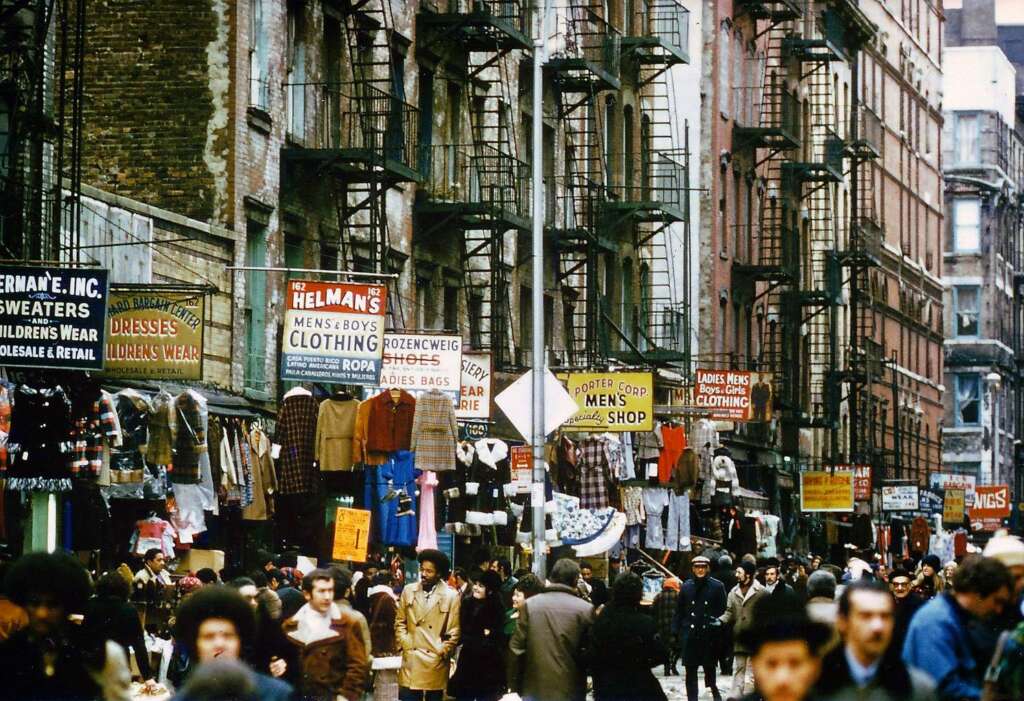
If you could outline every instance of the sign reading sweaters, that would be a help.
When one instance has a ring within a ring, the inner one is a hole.
[[[772,416],[772,387],[770,374],[744,371],[698,369],[696,373],[694,393],[694,403],[696,407],[707,411],[709,419],[729,421],[769,421]]]
[[[456,335],[394,333],[388,331],[383,338],[383,365],[378,386],[385,389],[400,389],[408,391],[414,396],[432,389],[443,391],[458,407],[462,377],[462,337]]]
[[[59,268],[0,266],[0,365],[91,370],[102,370],[104,358],[104,338],[108,285],[108,271],[83,268]]]
[[[607,432],[653,431],[653,377],[651,373],[570,373],[559,377],[565,381],[567,391],[579,408],[579,412],[566,420],[562,425],[563,429],[572,431]]]
[[[159,284],[143,288],[119,288],[115,285],[109,296],[105,372],[109,375],[128,378],[184,380],[202,380],[202,366],[204,319],[204,296],[203,291],[161,290]]]
[[[383,349],[384,320],[386,309],[386,287],[379,285],[293,280],[288,283],[283,339],[281,378],[287,380],[375,386],[380,384]]]

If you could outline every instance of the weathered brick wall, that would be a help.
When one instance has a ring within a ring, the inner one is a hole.
[[[213,5],[223,5],[223,0],[177,0],[173,2],[152,3],[135,0],[88,0],[86,22],[83,181],[205,222],[214,217],[218,190],[226,183],[210,153],[219,148],[215,138],[208,140],[208,128],[216,129],[210,77],[217,78],[208,61],[208,47],[217,40],[217,15]]]

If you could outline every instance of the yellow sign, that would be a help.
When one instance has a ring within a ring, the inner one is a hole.
[[[854,471],[813,471],[800,474],[800,482],[801,510],[807,512],[838,512],[843,511],[850,512],[854,511]]]
[[[109,293],[104,371],[107,375],[125,378],[175,380],[202,380],[202,368],[204,317],[204,295],[203,291],[163,290],[155,284],[142,289],[112,289]]]
[[[570,373],[558,377],[566,384],[567,391],[581,410],[562,424],[563,430],[595,432],[644,432],[653,430],[653,377],[651,373]]]
[[[371,512],[367,510],[354,509],[339,507],[336,511],[332,559],[338,561],[366,562],[367,557],[367,548],[370,531]]]
[[[944,493],[943,510],[943,521],[946,523],[962,523],[964,517],[965,505],[965,490],[954,488],[947,488]]]

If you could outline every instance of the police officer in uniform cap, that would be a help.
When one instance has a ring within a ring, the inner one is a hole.
[[[711,560],[700,554],[691,561],[693,577],[684,582],[681,588],[673,627],[680,643],[680,658],[686,672],[686,688],[688,701],[698,701],[698,668],[703,666],[706,686],[711,689],[714,701],[721,701],[716,679],[717,638],[721,624],[718,619],[726,610],[726,592],[723,584],[709,575]]]

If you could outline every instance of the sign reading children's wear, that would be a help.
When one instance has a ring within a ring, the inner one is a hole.
[[[0,266],[0,365],[30,367],[91,370],[102,370],[104,361],[104,340],[108,286],[108,271],[88,268],[69,268]]]
[[[180,289],[162,289],[157,285],[140,288],[120,288],[116,286],[110,292],[110,300],[107,312],[108,322],[105,371],[107,375],[123,378],[181,380],[202,380],[203,333],[204,327],[204,293],[200,291],[184,291]]]
[[[651,373],[571,373],[560,377],[565,381],[567,392],[579,408],[579,412],[563,422],[563,429],[573,431],[610,432],[653,431],[653,377]]]
[[[379,385],[382,365],[384,324],[387,294],[385,286],[345,283],[293,280],[288,283],[282,352],[281,378],[286,380],[322,382],[355,385]]]
[[[708,412],[708,418],[720,421],[770,421],[772,412],[772,387],[770,374],[744,371],[697,369],[693,397],[695,406]]]

